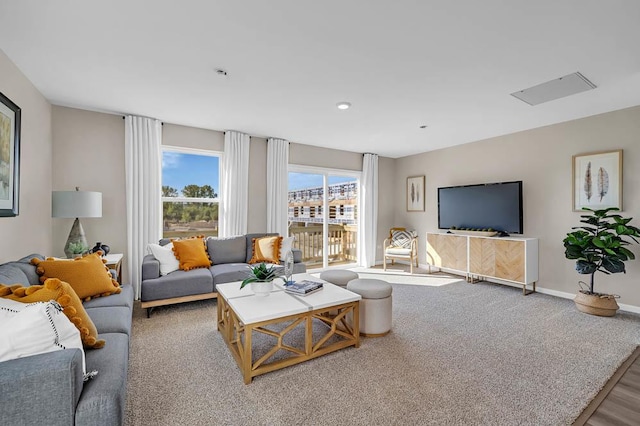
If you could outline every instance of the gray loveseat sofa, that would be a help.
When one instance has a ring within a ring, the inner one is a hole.
[[[102,349],[85,349],[87,372],[95,370],[99,373],[91,380],[83,382],[82,357],[80,349],[68,349],[0,362],[0,425],[122,425],[124,420],[129,350],[134,293],[131,285],[123,285],[119,294],[93,299],[82,304],[96,326],[100,339],[107,341]],[[26,286],[40,284],[35,265],[30,264],[30,260],[35,257],[42,259],[41,255],[33,254],[16,261],[0,265],[0,284],[19,284]]]
[[[215,285],[246,279],[249,272],[249,262],[252,256],[253,239],[277,234],[253,233],[226,238],[213,238],[209,236],[206,240],[208,254],[214,264],[209,268],[192,269],[188,271],[178,270],[163,276],[160,275],[160,263],[152,254],[146,255],[142,263],[141,307],[147,309],[147,317],[153,307],[218,297]],[[301,250],[293,249],[294,261],[294,273],[301,273],[306,272],[306,267],[302,260]],[[159,244],[164,245],[169,243],[169,239],[162,239]]]

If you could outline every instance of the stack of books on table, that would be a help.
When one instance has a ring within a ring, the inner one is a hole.
[[[290,281],[284,284],[285,291],[294,294],[298,295],[305,296],[320,290],[323,288],[323,283],[307,280],[303,280],[301,281]]]

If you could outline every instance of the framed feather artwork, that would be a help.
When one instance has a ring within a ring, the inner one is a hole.
[[[421,176],[415,176],[407,178],[407,211],[412,212],[425,211],[425,176],[423,175]]]
[[[595,209],[602,209],[610,207],[616,207],[622,210],[622,179],[623,151],[618,149],[613,151],[597,152],[575,155],[572,158],[573,190],[573,211],[580,211],[584,207]]]

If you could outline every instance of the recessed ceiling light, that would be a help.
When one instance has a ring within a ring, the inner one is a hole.
[[[215,69],[216,74],[220,76],[227,76],[227,71],[223,69],[219,68]]]
[[[352,105],[348,102],[340,102],[336,104],[337,108],[341,110],[345,110],[350,108],[351,106]]]

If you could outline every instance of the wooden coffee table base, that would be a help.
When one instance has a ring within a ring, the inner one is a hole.
[[[217,302],[217,326],[235,359],[243,375],[245,385],[249,384],[253,377],[313,359],[349,346],[359,347],[360,343],[359,330],[359,301],[352,302],[246,325],[242,324],[236,314],[223,297],[218,297]],[[276,344],[257,360],[253,361],[252,342],[253,332],[262,333],[276,338]],[[305,326],[304,341],[297,347],[287,345],[283,342],[285,335],[299,326]],[[323,337],[313,342],[313,319],[321,321],[327,325],[327,332]],[[271,357],[281,349],[290,352],[290,356],[285,359],[268,362]],[[280,331],[268,330],[266,326],[290,321],[292,322]],[[335,335],[342,339],[338,341],[327,345],[328,340]],[[346,321],[346,317],[348,313],[352,313],[353,325]]]

